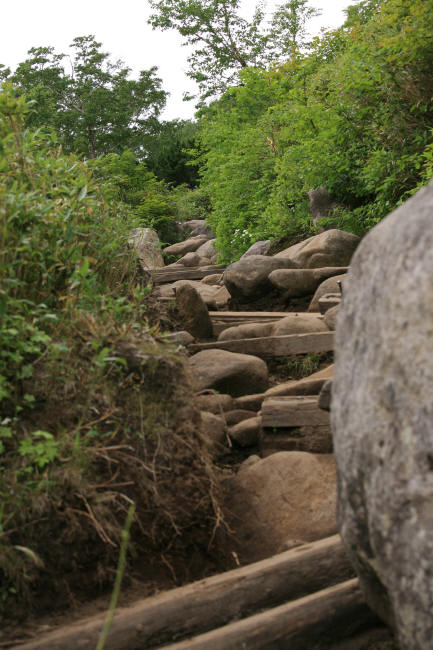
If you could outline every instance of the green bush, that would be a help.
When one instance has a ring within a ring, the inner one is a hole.
[[[242,86],[228,89],[221,98],[202,111],[200,120],[202,189],[209,194],[212,210],[209,219],[217,233],[222,259],[227,262],[236,259],[250,244],[259,239],[285,236],[299,232],[307,235],[315,231],[310,218],[307,192],[324,185],[341,206],[327,223],[362,235],[431,177],[433,111],[431,101],[433,86],[431,73],[433,16],[431,0],[370,0],[351,5],[346,23],[340,29],[326,33],[315,39],[309,51],[295,54],[285,63],[269,70],[247,69],[241,72]]]
[[[0,586],[0,617],[68,604],[68,599],[94,596],[110,584],[118,556],[118,548],[126,513],[132,501],[136,504],[128,563],[154,567],[161,557],[170,563],[180,546],[183,558],[188,543],[206,547],[214,531],[217,512],[217,492],[208,445],[201,434],[199,413],[192,406],[193,391],[183,360],[170,345],[157,345],[154,337],[159,327],[150,325],[146,316],[149,290],[128,247],[129,233],[141,223],[139,212],[147,202],[146,215],[159,214],[146,193],[160,186],[129,154],[103,160],[97,169],[71,155],[63,155],[55,137],[25,129],[25,116],[32,107],[8,85],[0,93]]]

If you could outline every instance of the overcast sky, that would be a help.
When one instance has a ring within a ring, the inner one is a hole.
[[[163,115],[164,119],[191,118],[194,113],[194,102],[182,102],[182,96],[184,91],[194,91],[195,85],[185,76],[187,49],[181,45],[181,37],[175,32],[154,31],[146,22],[150,9],[147,0],[74,0],[67,2],[60,0],[3,0],[1,10],[0,39],[0,63],[13,68],[27,57],[27,52],[31,47],[44,46],[53,46],[57,52],[66,53],[74,37],[92,34],[103,44],[103,50],[110,53],[114,60],[121,59],[135,72],[157,66],[165,90],[171,92]],[[312,0],[310,4],[322,10],[322,15],[311,22],[311,33],[317,33],[322,26],[329,28],[340,26],[344,20],[343,10],[355,0]],[[256,4],[255,0],[244,0],[245,11],[252,10]],[[272,6],[274,2],[269,1],[267,6]]]

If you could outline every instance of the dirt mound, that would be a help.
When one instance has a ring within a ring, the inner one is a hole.
[[[203,433],[199,411],[193,407],[190,379],[184,360],[170,345],[157,345],[151,336],[129,334],[105,336],[105,346],[96,365],[92,342],[101,340],[101,325],[85,319],[78,324],[74,346],[36,364],[32,387],[35,403],[30,420],[23,425],[22,440],[33,446],[33,455],[19,455],[10,448],[0,482],[5,525],[0,538],[0,581],[6,585],[4,603],[8,618],[30,608],[35,614],[60,607],[98,595],[112,585],[118,558],[122,531],[130,503],[136,503],[136,513],[132,528],[125,579],[138,574],[143,581],[163,564],[178,583],[198,577],[188,557],[207,552],[219,523],[218,495],[208,442]]]

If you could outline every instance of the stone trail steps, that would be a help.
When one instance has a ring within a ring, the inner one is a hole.
[[[164,650],[273,650],[289,648],[293,650],[353,650],[377,647],[375,640],[388,642],[390,638],[386,630],[366,605],[353,571],[339,536],[335,536],[303,545],[270,558],[193,584],[143,602],[143,611],[150,612],[154,627],[146,620],[141,624],[137,622],[133,645],[108,645],[107,648],[160,648]],[[289,382],[257,395],[243,395],[234,399],[231,408],[251,409],[251,419],[246,418],[245,422],[260,421],[260,451],[263,458],[277,451],[294,450],[324,453],[332,453],[332,436],[329,411],[319,407],[319,393],[324,384],[332,378],[332,367],[301,380]],[[190,356],[205,350],[216,349],[256,356],[265,360],[334,351],[334,331],[312,332],[305,333],[193,343],[187,347]],[[232,326],[273,323],[288,316],[290,312],[244,311],[209,311],[214,338]],[[213,273],[223,273],[224,267],[215,267],[159,270],[152,273],[154,284],[167,283],[182,279],[201,279]],[[341,294],[328,294],[315,294],[317,306],[309,308],[322,314],[340,303]],[[320,269],[303,274],[320,274]],[[123,644],[125,637],[124,631],[120,636]],[[348,267],[337,270],[346,272]]]
[[[374,631],[380,624],[365,604],[351,565],[338,535],[305,544],[256,563],[202,580],[137,602],[133,606],[117,609],[104,650],[155,650],[159,648],[169,650],[269,650],[285,648],[296,650],[318,648],[317,640],[321,639],[321,648],[344,648],[338,644],[354,638],[361,631]],[[105,614],[99,614],[84,621],[80,621],[17,647],[18,650],[94,650],[105,619]],[[332,640],[332,645],[326,645],[326,640]]]

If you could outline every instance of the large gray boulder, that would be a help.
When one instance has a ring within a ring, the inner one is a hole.
[[[323,232],[288,248],[275,255],[275,258],[291,259],[298,268],[312,268],[348,266],[352,256],[360,241],[360,238],[350,233],[336,229],[332,229]]]
[[[137,228],[130,233],[129,243],[134,250],[139,260],[140,264],[144,270],[150,270],[164,267],[164,262],[161,250],[160,240],[156,231],[150,228]]]
[[[325,280],[331,277],[343,274],[347,271],[347,267],[327,267],[319,269],[278,269],[272,272],[269,276],[270,282],[279,290],[283,292],[286,298],[293,298],[307,296],[313,294],[321,283]]]
[[[176,243],[165,248],[164,251],[165,254],[174,255],[181,255],[183,256],[190,252],[194,252],[204,244],[207,240],[205,236],[197,235],[199,236],[192,237],[184,241]]]
[[[240,447],[244,447],[255,446],[259,444],[261,433],[261,417],[259,416],[244,419],[235,425],[229,427],[228,432],[230,439]]]
[[[324,186],[311,190],[308,193],[310,205],[310,211],[313,222],[315,223],[330,216],[334,210],[338,207],[338,203],[333,199]]]
[[[220,333],[218,337],[218,341],[237,340],[248,338],[255,338],[269,336],[272,334],[272,329],[273,323],[269,322],[267,323],[247,323],[227,328]]]
[[[204,219],[193,219],[183,222],[178,222],[177,225],[179,232],[184,233],[190,233],[191,236],[195,236],[200,235],[205,236],[208,240],[215,236],[214,235],[210,227]]]
[[[218,252],[215,247],[216,239],[212,239],[207,241],[198,248],[196,252],[199,256],[203,258],[207,258],[212,260],[216,260],[218,256]]]
[[[336,477],[335,464],[332,455],[300,452],[278,452],[251,465],[242,466],[238,474],[227,482],[226,515],[239,543],[239,555],[243,561],[257,561],[277,553],[289,538],[308,542],[331,535],[336,531],[335,509],[336,503]]]
[[[218,393],[212,389],[207,393],[202,393],[196,396],[195,401],[196,406],[202,411],[206,411],[218,415],[233,409],[233,399],[230,395]]]
[[[271,243],[270,240],[262,240],[256,242],[250,246],[246,252],[242,255],[240,259],[242,259],[245,257],[253,255],[266,255],[271,247]]]
[[[225,285],[232,297],[242,300],[252,300],[262,297],[268,291],[272,289],[272,285],[268,279],[271,272],[277,269],[284,268],[295,268],[297,265],[292,260],[283,258],[270,257],[259,255],[250,255],[241,259],[227,267],[223,276]]]
[[[196,289],[188,284],[184,283],[176,288],[176,305],[178,312],[183,324],[184,329],[197,339],[204,339],[211,338],[213,334],[213,329],[212,324],[206,304]]]
[[[429,184],[394,212],[366,236],[354,258],[346,282],[337,322],[336,341],[336,359],[331,410],[339,480],[338,519],[341,534],[357,570],[367,601],[374,610],[396,629],[401,649],[426,650],[432,647],[433,629],[433,344],[433,184]]]
[[[166,285],[174,289],[177,293],[178,288],[182,286],[188,285],[194,288],[199,294],[209,309],[214,310],[216,309],[216,297],[221,287],[217,285],[211,285],[205,284],[199,281],[189,280],[179,280],[169,285]]]
[[[195,267],[200,265],[203,260],[197,252],[188,252],[179,259],[176,264],[180,264],[185,267]]]
[[[224,418],[211,412],[202,411],[201,413],[202,425],[210,447],[214,455],[217,456],[228,450],[227,426]]]
[[[188,360],[193,373],[193,378],[199,391],[209,387],[234,397],[249,394],[263,392],[268,386],[268,370],[266,364],[263,360],[251,355],[235,353],[217,349],[202,350]]]

